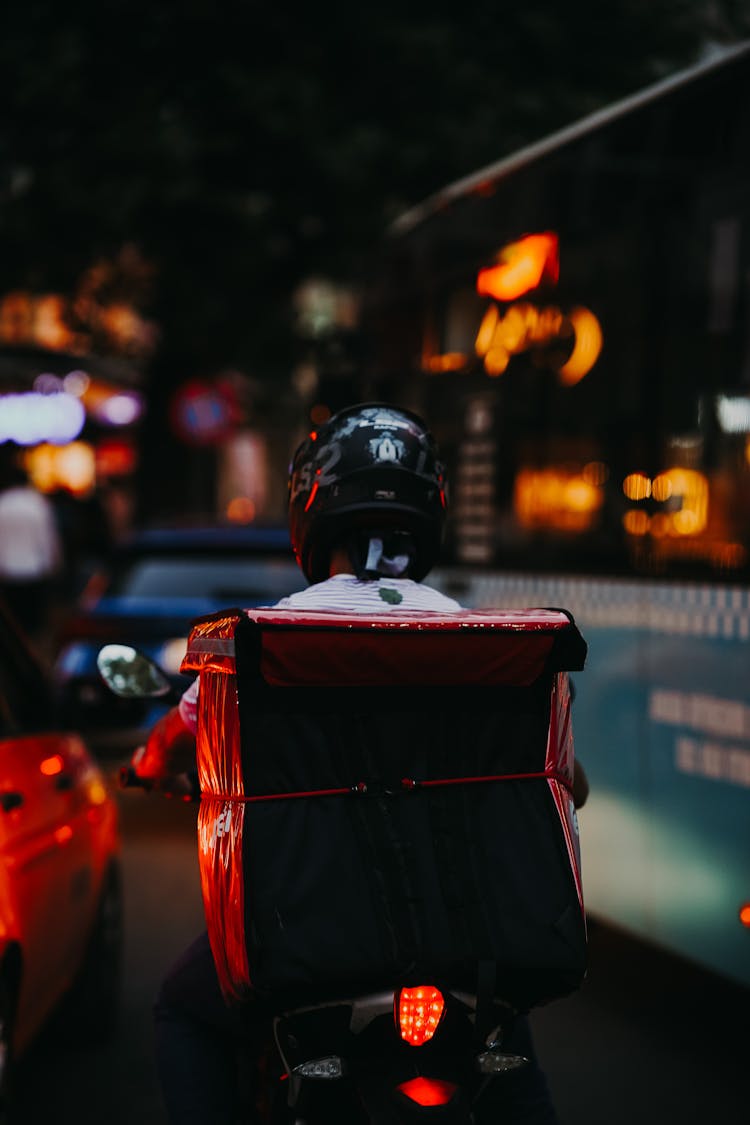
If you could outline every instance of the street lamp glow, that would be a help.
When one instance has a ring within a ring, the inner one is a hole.
[[[85,409],[79,400],[64,392],[45,394],[34,392],[0,395],[0,442],[13,441],[20,445],[31,445],[46,441],[60,445],[73,441],[80,433],[85,423]]]

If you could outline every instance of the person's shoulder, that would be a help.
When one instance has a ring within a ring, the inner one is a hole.
[[[392,609],[448,613],[461,612],[463,608],[459,603],[426,584],[403,578],[383,578],[364,580],[350,574],[339,574],[280,599],[274,608],[305,609],[327,609],[345,612],[365,612]]]
[[[433,608],[437,611],[446,612],[461,612],[464,608],[460,603],[444,594],[435,588],[426,583],[412,582],[411,587],[420,602],[427,608]]]
[[[293,608],[299,606],[306,606],[313,609],[316,603],[322,604],[329,600],[332,594],[337,590],[341,590],[346,584],[342,579],[349,579],[356,583],[354,576],[346,575],[339,575],[327,579],[319,583],[313,584],[281,598],[275,603],[273,608]]]

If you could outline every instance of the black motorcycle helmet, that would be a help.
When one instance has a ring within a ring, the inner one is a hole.
[[[433,437],[422,420],[409,410],[380,403],[363,403],[339,411],[304,440],[294,455],[289,476],[289,524],[292,545],[299,565],[311,584],[325,580],[329,575],[331,550],[339,544],[354,544],[358,536],[380,535],[407,542],[410,558],[408,575],[419,582],[436,562],[441,543],[446,511],[446,480]],[[365,563],[355,569],[362,574]]]

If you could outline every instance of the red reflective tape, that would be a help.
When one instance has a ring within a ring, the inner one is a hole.
[[[314,500],[319,487],[319,482],[316,480],[313,485],[311,492],[306,504],[305,503],[304,511],[307,512],[311,506]]]

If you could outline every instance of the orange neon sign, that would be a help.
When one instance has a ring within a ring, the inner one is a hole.
[[[552,285],[556,284],[559,274],[558,236],[551,231],[527,236],[505,246],[497,253],[495,266],[480,269],[477,277],[476,288],[479,294],[504,302],[515,300],[539,286],[544,281]]]
[[[495,377],[501,375],[507,367],[511,356],[560,342],[572,343],[572,348],[566,361],[555,368],[561,383],[570,386],[580,381],[591,369],[599,356],[603,343],[603,334],[597,318],[590,310],[579,306],[567,313],[555,306],[539,308],[527,302],[516,302],[503,311],[492,303],[484,315],[475,340],[475,353],[482,358],[486,374]]]
[[[565,385],[570,386],[575,384],[586,375],[596,361],[602,348],[603,338],[601,327],[596,317],[590,310],[579,306],[568,313],[567,320],[571,327],[574,340],[574,347],[567,361],[557,369],[560,381]]]
[[[642,509],[630,509],[623,515],[623,524],[628,534],[635,536],[650,535],[655,538],[687,536],[695,536],[704,533],[708,520],[709,496],[709,484],[705,475],[695,470],[678,467],[673,467],[652,479],[641,473],[630,473],[623,481],[622,488],[626,497],[632,501],[637,502],[651,498],[660,503],[670,501],[674,504],[679,501],[679,505],[673,511],[660,511],[650,514]]]
[[[481,361],[487,376],[497,377],[505,373],[512,356],[533,351],[536,362],[555,371],[562,386],[573,386],[586,376],[598,359],[603,346],[603,331],[595,314],[587,308],[578,306],[565,310],[555,305],[540,306],[519,298],[544,283],[555,285],[559,278],[559,237],[554,231],[527,235],[505,246],[497,253],[494,265],[479,270],[476,279],[476,293],[490,298],[474,338],[474,353]],[[458,372],[468,369],[472,359],[463,351],[433,352],[429,336],[422,361],[423,369],[432,373]]]
[[[551,465],[545,468],[523,468],[517,474],[514,484],[513,509],[520,526],[530,529],[552,528],[559,531],[580,533],[590,528],[603,504],[604,496],[601,486],[606,476],[601,465],[592,463],[579,470],[561,466]]]

